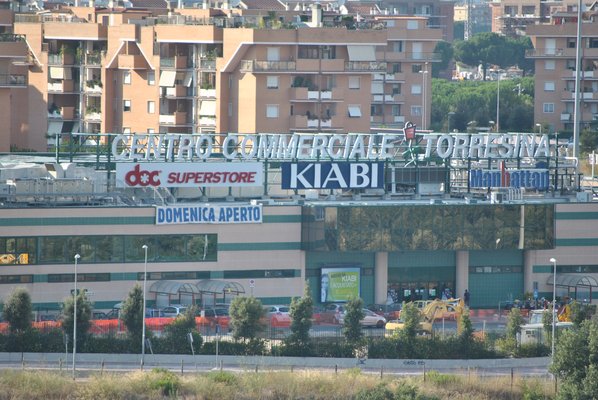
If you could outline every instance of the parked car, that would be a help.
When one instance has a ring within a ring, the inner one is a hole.
[[[332,303],[326,305],[320,314],[320,320],[322,323],[326,323],[339,324],[340,319],[340,315],[344,310],[345,304]]]
[[[108,319],[107,313],[100,311],[94,311],[93,310],[91,319],[96,320],[103,320],[110,319],[109,317]]]
[[[368,309],[363,309],[364,317],[360,322],[362,326],[366,327],[370,327],[383,328],[387,321],[384,317]],[[346,313],[344,310],[339,317],[339,323],[344,325],[344,320]]]
[[[271,305],[264,307],[269,324],[273,327],[289,327],[291,323],[291,318],[289,314],[290,308],[286,305]]]
[[[187,306],[181,305],[170,305],[170,306],[163,308],[162,311],[164,317],[176,317],[181,314],[185,313],[186,309],[187,311]]]
[[[164,313],[163,310],[159,309],[151,308],[146,308],[146,315],[145,313],[146,318],[157,318],[164,317]]]
[[[229,313],[227,308],[217,307],[219,308],[206,308],[198,311],[197,319],[198,324],[211,327],[216,327],[216,325],[220,326],[221,332],[225,332],[229,330],[230,318]]]

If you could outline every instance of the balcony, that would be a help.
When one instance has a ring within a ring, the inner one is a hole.
[[[296,63],[293,61],[269,61],[247,60],[242,60],[240,68],[241,72],[248,72],[252,73],[257,72],[289,71],[296,71]]]
[[[67,53],[63,53],[65,54],[48,54],[48,64],[51,65],[74,65],[75,57],[73,54]]]
[[[74,92],[74,87],[75,85],[73,80],[61,80],[63,81],[53,82],[49,82],[48,85],[48,92],[57,93],[70,93]]]
[[[204,70],[208,70],[215,71],[216,69],[216,62],[215,60],[205,59],[201,59],[200,62],[200,69]]]
[[[101,121],[101,112],[94,109],[88,109],[85,115],[84,120],[87,121],[97,121],[97,122]]]
[[[307,129],[314,130],[327,128],[329,129],[333,127],[333,121],[334,117],[330,118],[324,118],[320,119],[306,116],[308,115],[293,115],[290,122],[291,124],[290,128],[294,130],[301,129]]]
[[[203,116],[199,118],[199,125],[202,127],[215,127],[216,125],[216,118],[214,117],[209,117]]]
[[[387,62],[367,61],[350,61],[345,63],[345,71],[363,71],[365,72],[370,71],[386,71],[387,67]]]
[[[186,86],[182,85],[176,85],[173,87],[166,87],[165,93],[167,97],[187,97],[188,95],[187,91],[188,89]]]
[[[162,125],[183,125],[187,124],[187,113],[185,112],[176,112],[173,114],[161,114],[159,117],[159,123]]]
[[[310,90],[306,87],[292,87],[291,90],[291,101],[342,101],[342,90],[335,88],[331,90],[324,90],[320,91],[316,90]]]
[[[102,86],[101,82],[91,81],[87,81],[85,86],[84,88],[84,92],[88,94],[101,94],[103,90],[103,86]]]
[[[28,83],[27,82],[27,76],[18,74],[0,74],[0,87],[27,87]]]
[[[202,98],[216,98],[216,89],[200,89],[199,92],[199,97]]]
[[[161,57],[160,62],[160,67],[163,68],[186,69],[188,66],[187,64],[188,60],[187,56],[176,56],[172,57]]]
[[[560,121],[565,122],[570,121],[571,119],[571,114],[569,113],[561,113],[560,116]]]
[[[84,60],[85,65],[90,66],[101,66],[101,62],[102,56],[100,52],[91,52],[93,53],[86,54]]]

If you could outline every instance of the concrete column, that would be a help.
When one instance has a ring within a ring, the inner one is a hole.
[[[459,298],[463,296],[465,289],[469,289],[469,252],[461,250],[456,252],[456,276],[455,289],[456,293],[453,295]]]
[[[375,284],[374,288],[375,292],[375,304],[386,304],[387,297],[388,283],[388,252],[377,252],[375,258],[375,269],[374,273],[375,279]]]
[[[533,293],[533,281],[535,280],[539,282],[539,288],[542,283],[544,283],[539,281],[538,276],[534,276],[533,271],[533,267],[536,254],[537,256],[537,251],[533,250],[528,250],[523,252],[523,289],[524,293],[529,292]],[[548,257],[545,264],[549,264]]]

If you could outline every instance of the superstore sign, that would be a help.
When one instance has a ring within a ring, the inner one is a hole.
[[[355,159],[378,160],[393,159],[398,151],[402,151],[400,144],[405,137],[401,134],[253,134],[244,135],[231,133],[227,135],[146,134],[118,134],[112,142],[112,155],[116,161],[162,161],[167,160],[179,162],[207,160],[217,155],[229,160],[237,159],[246,160],[278,160],[315,159],[321,157],[331,160]],[[417,135],[421,141],[418,145],[423,149],[425,158],[432,157],[460,159],[477,158],[491,158],[504,159],[522,157],[538,158],[550,156],[548,135],[542,135],[523,133],[495,134],[433,134]]]
[[[215,162],[189,163],[162,163],[117,163],[116,168],[116,183],[122,187],[208,187],[242,187],[259,186],[263,184],[263,164],[256,162],[234,163]]]

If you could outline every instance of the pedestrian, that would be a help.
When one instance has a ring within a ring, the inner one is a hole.
[[[467,288],[466,290],[465,288],[464,297],[463,295],[464,301],[465,306],[469,307],[470,293]]]

